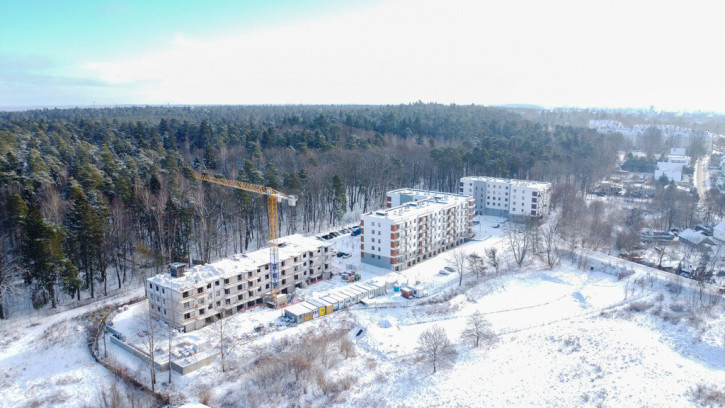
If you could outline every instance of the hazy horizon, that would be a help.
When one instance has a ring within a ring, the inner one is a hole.
[[[638,109],[725,113],[725,78],[719,72],[723,57],[717,52],[719,39],[725,38],[725,27],[718,20],[725,10],[725,5],[714,1],[627,2],[559,0],[545,3],[525,0],[507,2],[382,0],[340,3],[329,0],[315,0],[301,4],[293,1],[219,1],[211,5],[185,2],[116,1],[63,4],[54,2],[12,3],[2,6],[6,21],[0,29],[0,110],[54,107],[137,105],[348,105],[406,104],[418,101],[465,105],[537,105],[545,108]]]

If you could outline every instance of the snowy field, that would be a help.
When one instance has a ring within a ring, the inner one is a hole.
[[[148,406],[151,400],[141,393],[123,384],[115,376],[94,360],[88,349],[85,322],[82,315],[101,305],[97,304],[61,313],[47,318],[43,322],[31,321],[14,321],[13,327],[0,332],[0,386],[1,391],[0,407],[101,407],[104,391],[107,397],[114,386],[125,397],[124,402],[138,406]],[[137,297],[139,293],[130,293],[127,298]]]
[[[484,407],[538,406],[557,407],[680,407],[724,404],[716,392],[725,392],[725,321],[723,303],[695,300],[695,293],[673,293],[659,281],[635,286],[636,274],[629,281],[595,270],[581,271],[567,259],[550,271],[540,259],[532,258],[520,269],[505,255],[501,275],[481,278],[467,277],[459,289],[457,275],[438,275],[450,255],[445,253],[399,274],[373,267],[361,267],[362,280],[382,279],[442,286],[447,289],[428,298],[407,300],[391,293],[381,307],[363,305],[290,328],[272,328],[268,323],[278,321],[282,311],[259,308],[230,317],[225,331],[234,345],[226,360],[226,372],[222,373],[220,359],[184,377],[173,372],[171,385],[158,385],[174,404],[200,400],[213,407],[322,406],[377,407],[397,406]],[[85,334],[74,319],[59,321],[61,317],[30,329],[29,334],[1,333],[0,378],[4,396],[0,406],[99,406],[98,387],[115,383],[112,375],[92,360],[85,344]],[[442,327],[458,353],[454,361],[433,375],[431,365],[418,353],[418,336],[434,326]],[[506,230],[512,226],[490,216],[474,227],[477,238],[460,247],[463,251],[481,253],[492,246],[507,255]],[[499,338],[491,347],[474,348],[459,338],[472,314],[481,313]],[[126,368],[136,378],[148,384],[149,370],[140,360],[109,343],[109,361]],[[344,236],[333,240],[336,249],[353,254],[350,259],[334,258],[335,267],[344,270],[347,264],[359,265],[359,237]],[[132,334],[141,307],[133,306],[115,316],[115,328]],[[298,299],[348,284],[336,277],[297,292]],[[189,334],[219,344],[216,324]],[[168,372],[158,372],[159,383],[168,381]],[[698,386],[710,393],[708,397],[697,397]],[[345,339],[353,340],[352,351],[343,346]],[[262,333],[254,330],[260,325],[266,326]],[[165,347],[164,333],[159,342]]]

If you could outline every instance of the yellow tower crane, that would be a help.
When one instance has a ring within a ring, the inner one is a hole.
[[[278,218],[277,205],[279,201],[286,200],[290,206],[296,206],[297,195],[288,195],[271,188],[259,185],[243,182],[213,177],[199,172],[194,172],[195,177],[200,180],[215,184],[221,185],[267,196],[270,252],[270,261],[272,281],[269,302],[276,307],[287,302],[277,298],[280,292],[279,283],[279,260],[278,245],[277,241],[279,236],[278,225]]]

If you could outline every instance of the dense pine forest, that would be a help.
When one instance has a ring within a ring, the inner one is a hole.
[[[456,192],[459,178],[465,175],[485,175],[565,182],[582,192],[614,168],[619,139],[584,128],[543,125],[503,109],[421,103],[395,106],[226,106],[204,107],[127,107],[88,109],[48,109],[0,114],[0,276],[0,319],[9,315],[2,307],[11,297],[26,296],[37,309],[98,297],[136,283],[173,260],[203,262],[267,245],[265,198],[193,179],[193,169],[224,177],[263,185],[300,197],[296,208],[280,205],[281,233],[315,233],[336,224],[356,222],[360,213],[381,207],[386,190],[407,186]]]

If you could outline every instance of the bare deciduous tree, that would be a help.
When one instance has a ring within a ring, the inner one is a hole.
[[[489,264],[494,270],[496,274],[497,275],[498,275],[500,266],[500,261],[497,254],[497,249],[493,247],[485,249],[485,253],[486,257]]]
[[[15,281],[20,280],[20,273],[16,266],[16,262],[14,258],[3,252],[0,252],[0,319],[7,319],[7,314],[4,308],[4,303],[7,299],[7,297],[11,297],[16,294]]]
[[[469,270],[475,274],[477,280],[482,276],[484,276],[486,268],[484,258],[477,254],[473,253],[469,255],[468,266]]]
[[[478,347],[482,343],[487,347],[492,345],[497,341],[497,337],[491,328],[491,324],[478,312],[470,316],[467,321],[467,325],[461,335],[462,340],[473,342],[474,347]]]
[[[340,337],[338,341],[338,347],[340,351],[344,356],[345,359],[348,359],[349,357],[354,355],[355,344],[349,337],[347,333],[343,333]]]
[[[519,268],[521,267],[526,257],[528,251],[529,245],[529,235],[528,231],[519,232],[511,231],[507,235],[507,239],[515,261]]]
[[[215,309],[218,314],[219,320],[214,323],[214,330],[217,340],[217,347],[219,347],[222,372],[226,372],[226,359],[231,347],[233,346],[228,335],[228,328],[230,320],[229,317],[225,317],[224,310],[221,306],[217,306]]]
[[[157,336],[161,329],[158,320],[153,317],[152,312],[153,306],[148,299],[142,306],[140,326],[140,330],[141,344],[143,349],[147,354],[150,373],[150,379],[152,392],[155,392],[156,377],[155,356]]]
[[[541,232],[542,232],[544,251],[546,254],[547,264],[549,268],[553,268],[559,261],[558,253],[558,249],[556,244],[557,232],[557,227],[555,223],[550,223],[543,227]]]
[[[450,254],[446,261],[447,264],[455,270],[459,277],[459,286],[461,286],[464,274],[466,270],[468,255],[466,252],[461,249],[457,249],[450,251]]]
[[[418,349],[425,359],[433,364],[433,373],[436,373],[438,368],[454,362],[457,356],[457,351],[448,338],[445,329],[436,325],[422,333],[418,340],[419,345]]]

